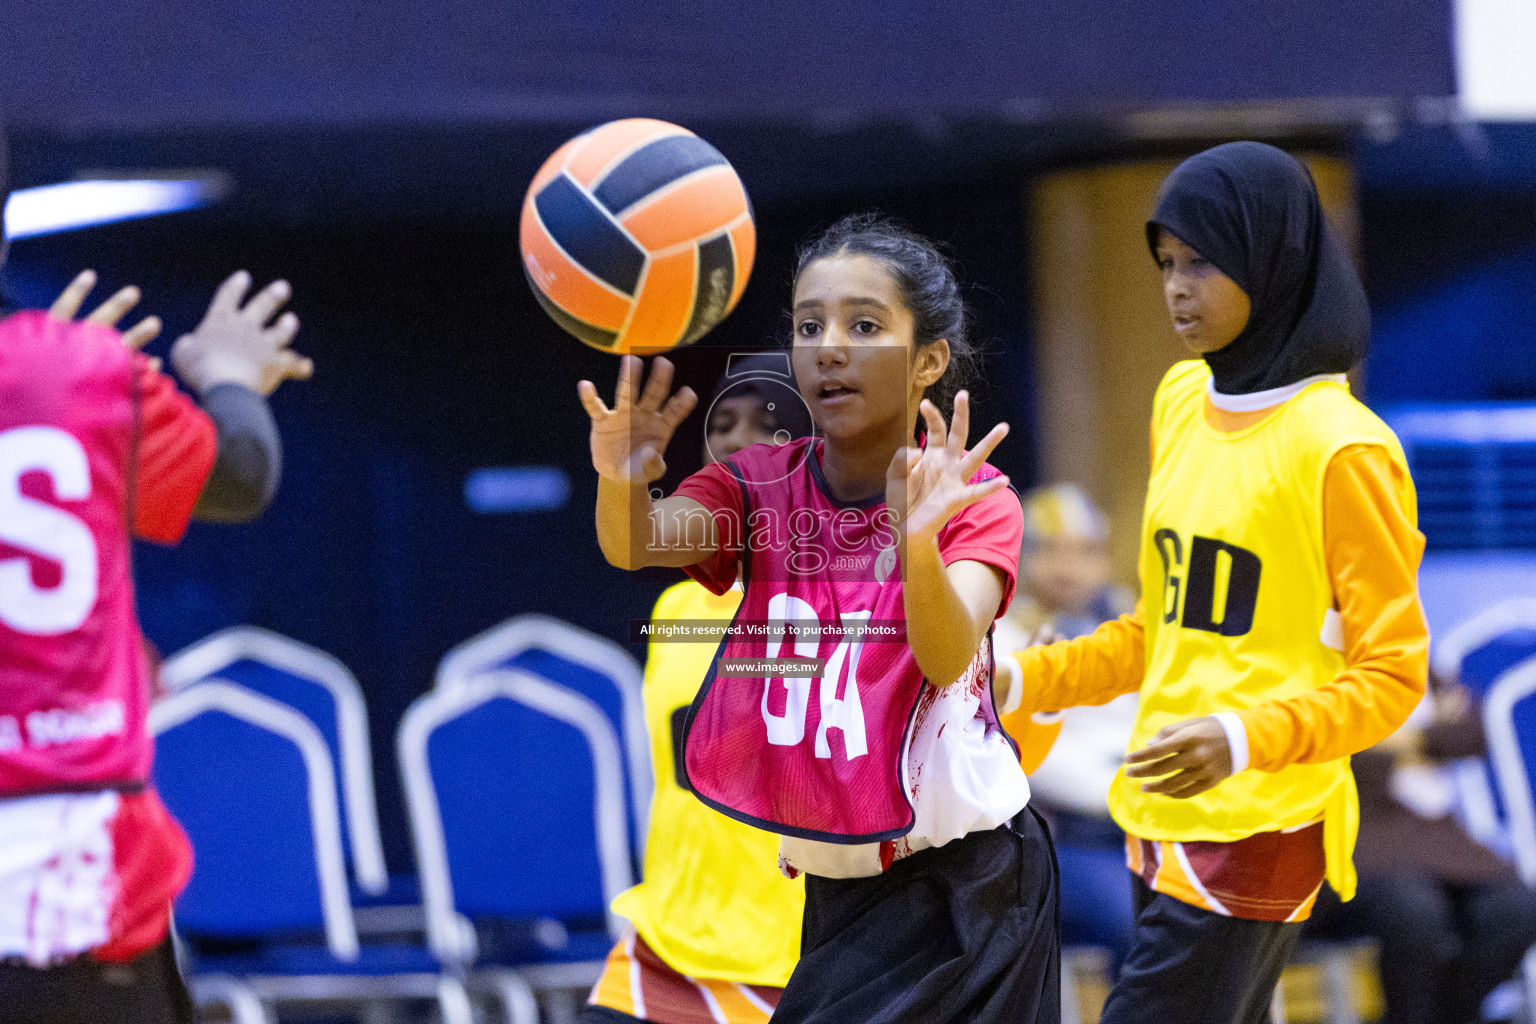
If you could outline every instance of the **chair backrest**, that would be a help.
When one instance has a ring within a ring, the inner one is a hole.
[[[494,670],[425,694],[410,706],[399,726],[397,746],[432,949],[446,962],[464,964],[474,955],[455,916],[511,918],[605,919],[616,935],[619,926],[608,904],[633,881],[625,825],[624,773],[618,738],[607,717],[593,700],[520,670]]]
[[[1472,838],[1502,856],[1513,859],[1513,849],[1507,812],[1494,776],[1493,768],[1489,759],[1479,756],[1457,759],[1451,766],[1456,793],[1456,811],[1459,822]]]
[[[1488,606],[1456,626],[1435,643],[1431,662],[1437,673],[1448,678],[1456,678],[1479,695],[1485,695],[1495,678],[1515,664],[1536,653],[1536,597],[1507,599]]]
[[[1435,641],[1430,661],[1438,676],[1456,679],[1485,703],[1495,681],[1516,664],[1536,654],[1536,598],[1510,598],[1490,604],[1463,621]],[[1477,840],[1502,855],[1510,855],[1514,845],[1507,799],[1499,773],[1495,769],[1490,758],[1465,758],[1455,766],[1459,817],[1466,830]]]
[[[251,937],[274,931],[324,926],[330,951],[343,961],[357,958],[358,940],[348,895],[335,776],[329,749],[315,724],[290,707],[233,683],[214,679],[173,694],[152,707],[148,725],[156,740],[154,778],[161,798],[190,836],[195,854],[194,874],[177,903],[178,924],[185,930],[226,937]]]
[[[1536,657],[1531,657],[1506,671],[1490,686],[1483,710],[1489,755],[1509,818],[1510,833],[1518,866],[1526,885],[1536,885],[1536,803],[1532,803],[1536,784]]]
[[[654,782],[642,700],[642,668],[619,644],[551,617],[531,613],[510,619],[451,649],[438,666],[436,688],[455,686],[491,668],[520,668],[574,690],[595,702],[606,714],[621,739],[629,782],[631,836],[637,860],[642,859]]]
[[[341,793],[345,814],[345,841],[359,887],[372,894],[382,893],[389,884],[378,824],[366,707],[358,682],[342,662],[321,650],[269,630],[251,626],[236,626],[218,632],[165,659],[160,676],[169,690],[178,691],[216,676],[282,702],[302,713],[318,727],[341,770]]]

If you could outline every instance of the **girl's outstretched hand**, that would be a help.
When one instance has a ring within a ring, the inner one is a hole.
[[[1178,799],[1189,798],[1209,790],[1233,774],[1233,759],[1226,732],[1216,718],[1208,716],[1175,723],[1160,730],[1145,747],[1127,755],[1125,773],[1128,778],[1139,779],[1167,776],[1141,786],[1144,792],[1161,794]]]
[[[644,367],[638,356],[622,356],[613,409],[603,404],[592,381],[579,381],[578,396],[592,421],[590,440],[594,468],[602,478],[626,485],[650,483],[666,474],[664,452],[677,426],[694,408],[698,397],[688,386],[671,395],[674,367],[664,356],[654,359],[651,375],[642,392],[639,386]]]
[[[88,295],[97,284],[97,274],[88,269],[79,273],[56,299],[49,309],[49,315],[66,323],[74,320]],[[140,301],[141,293],[137,286],[126,286],[115,293],[83,320],[116,328],[120,320]],[[159,335],[162,329],[162,322],[158,316],[148,316],[122,334],[124,344],[133,349],[140,349]],[[154,367],[159,369],[159,359],[153,359]]]
[[[299,328],[299,320],[294,312],[279,312],[291,296],[291,287],[285,280],[274,281],[253,295],[249,294],[254,280],[247,271],[236,271],[218,287],[198,328],[176,340],[169,354],[173,366],[187,384],[203,395],[221,383],[235,383],[266,397],[286,380],[307,380],[313,373],[313,361],[294,352],[290,346]]]
[[[922,543],[935,539],[941,528],[961,510],[1008,486],[1008,477],[1001,475],[979,483],[969,482],[1009,430],[1007,423],[999,423],[970,452],[964,451],[969,427],[968,392],[960,391],[955,398],[952,428],[947,428],[937,408],[925,398],[919,407],[927,428],[927,443],[924,448],[904,447],[898,450],[887,472],[886,506],[899,516],[898,529],[902,544]]]

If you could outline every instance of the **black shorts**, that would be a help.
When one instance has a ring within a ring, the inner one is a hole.
[[[1137,914],[1133,945],[1102,1012],[1102,1024],[1268,1024],[1275,989],[1302,927],[1297,923],[1249,920],[1217,914],[1151,890],[1138,875],[1130,874]]]
[[[10,962],[0,962],[0,1024],[193,1024],[195,1017],[192,1003],[176,963],[170,938],[127,964],[107,964],[84,955],[55,967],[43,969]]]
[[[1029,807],[1007,825],[922,851],[898,861],[880,875],[852,880],[807,876],[802,957],[773,1016],[773,1024],[952,1024],[1056,1024],[1060,1021],[1058,871],[1047,829]]]

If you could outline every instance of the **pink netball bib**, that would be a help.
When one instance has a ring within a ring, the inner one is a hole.
[[[739,550],[746,596],[688,715],[682,761],[689,784],[705,803],[736,819],[777,833],[835,843],[855,844],[894,839],[912,830],[914,816],[906,782],[906,758],[924,678],[907,643],[896,532],[882,496],[855,503],[834,500],[822,474],[816,441],[807,439],[780,446],[758,445],[741,452],[726,463],[741,493],[740,515],[714,509],[724,549]],[[823,661],[819,674],[795,676],[754,675],[751,666],[722,672],[722,662],[789,658]],[[990,680],[991,661],[984,643],[982,654]],[[977,480],[997,474],[985,465]]]

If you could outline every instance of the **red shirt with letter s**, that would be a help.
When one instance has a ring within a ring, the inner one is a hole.
[[[164,938],[164,925],[143,921],[130,880],[148,883],[160,913],[190,872],[190,854],[178,829],[145,786],[153,754],[145,723],[150,699],[150,670],[136,616],[131,565],[132,537],[170,544],[183,536],[217,453],[217,434],[209,418],[143,355],[128,349],[112,329],[88,323],[65,323],[40,312],[23,312],[0,321],[0,818],[14,817],[0,835],[64,835],[92,820],[91,836],[73,842],[110,848],[109,877],[101,879],[103,928],[87,948],[109,959],[131,956]],[[28,897],[25,880],[9,870],[0,876],[0,956],[19,955],[42,965],[86,950],[72,949],[94,930],[50,917],[72,911],[42,908],[20,923],[25,935],[13,935],[15,900]],[[70,861],[71,852],[54,850],[54,860]],[[50,815],[74,816],[54,827]],[[113,947],[131,933],[127,949]]]

